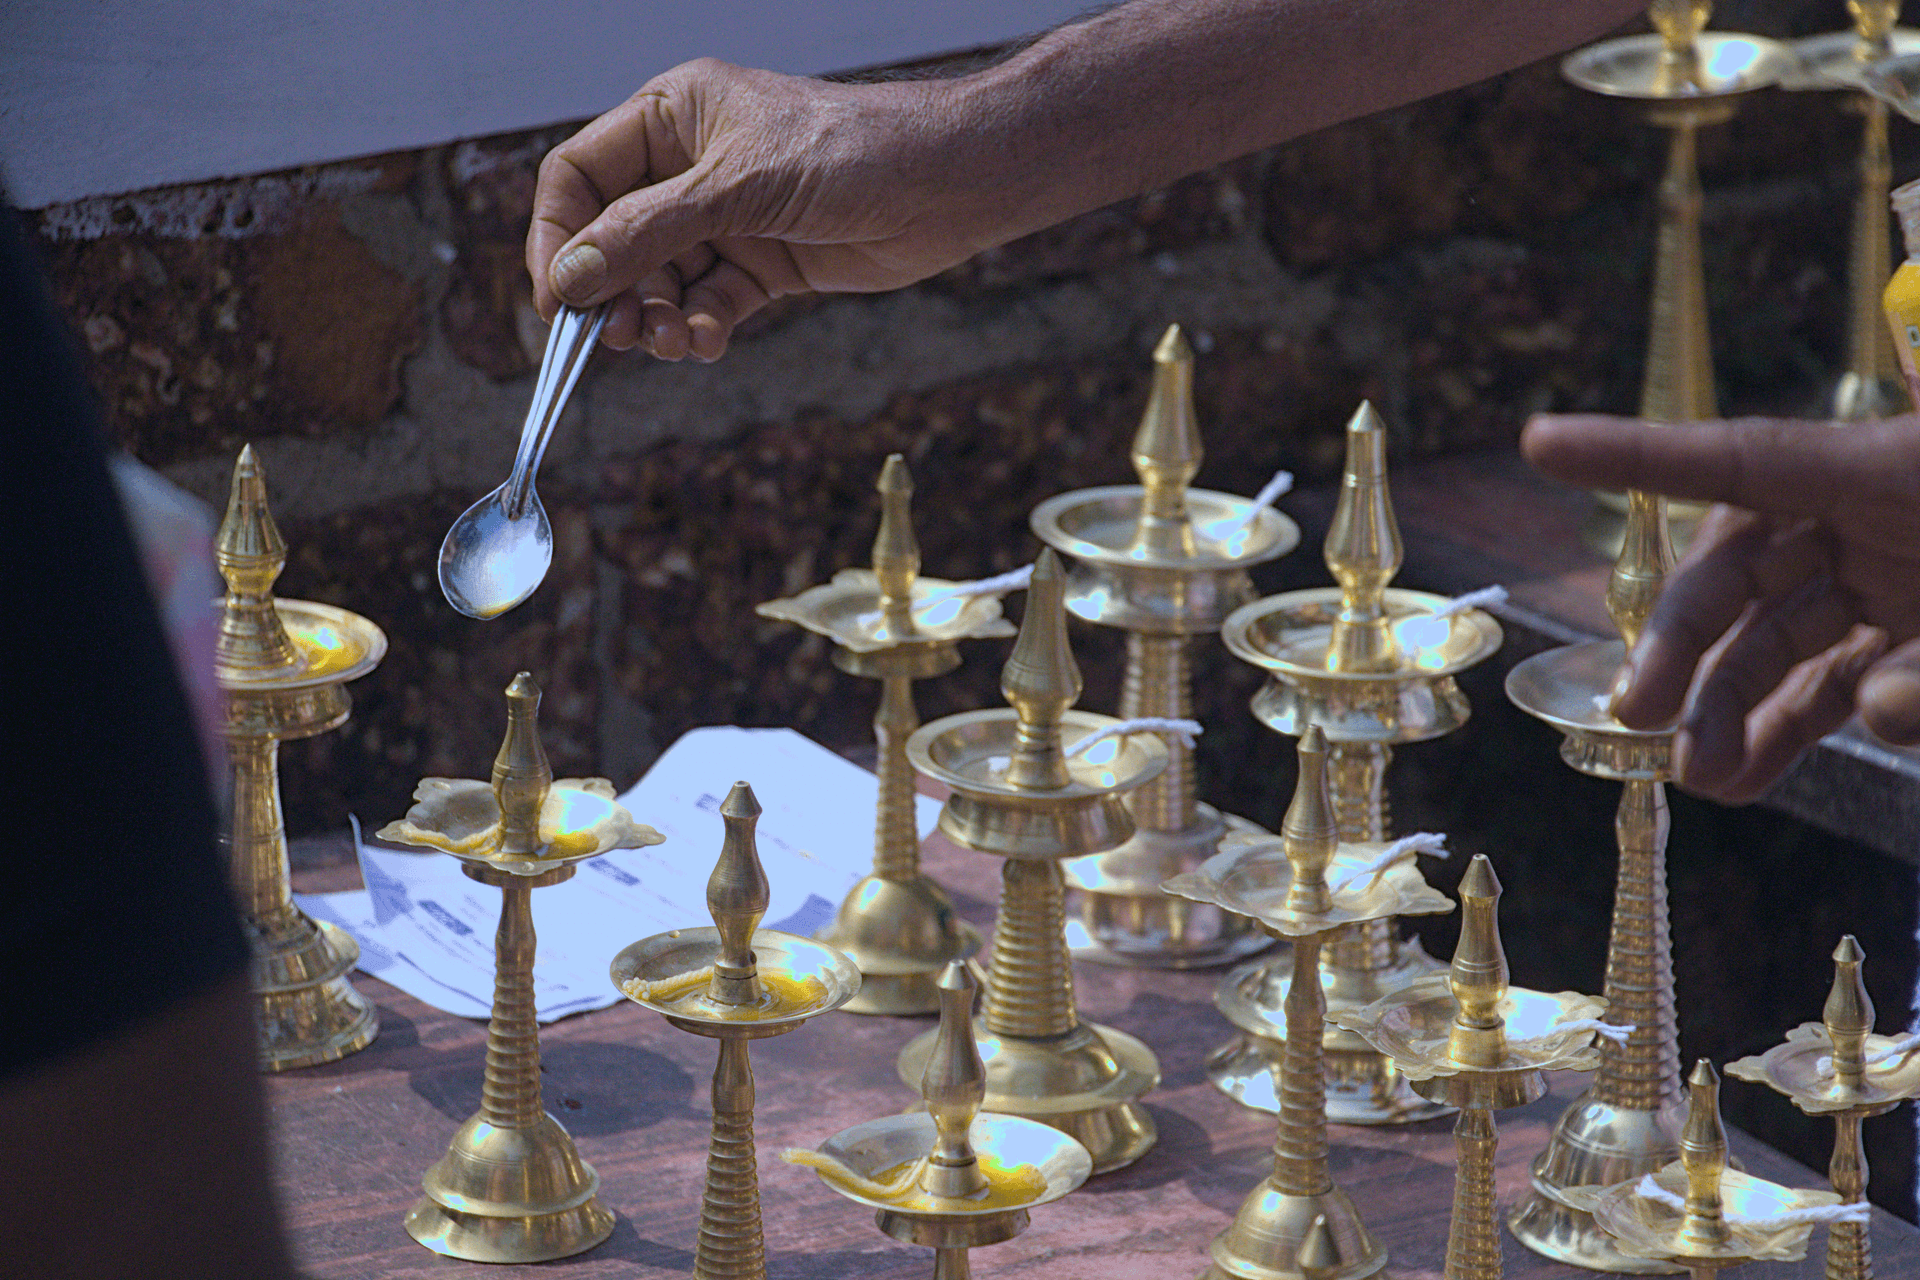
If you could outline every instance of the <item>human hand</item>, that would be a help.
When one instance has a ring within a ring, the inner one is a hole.
[[[1633,653],[1613,707],[1622,723],[1646,730],[1681,719],[1674,746],[1675,779],[1690,791],[1734,804],[1753,800],[1789,768],[1800,752],[1858,711],[1869,730],[1894,745],[1920,744],[1920,415],[1842,425],[1759,419],[1669,426],[1596,416],[1539,417],[1527,424],[1521,451],[1539,470],[1570,484],[1607,489],[1639,488],[1678,498],[1717,502],[1672,575]]]
[[[839,84],[747,69],[708,59],[675,66],[548,154],[541,166],[526,254],[537,308],[549,321],[561,301],[582,307],[617,298],[602,340],[620,350],[640,343],[661,359],[718,359],[736,325],[776,297],[805,292],[886,290],[925,278],[1015,234],[1019,196],[1003,163],[988,181],[982,160],[991,149],[972,126],[966,94],[945,81]]]

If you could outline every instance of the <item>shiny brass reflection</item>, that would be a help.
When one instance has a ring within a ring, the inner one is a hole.
[[[1545,1070],[1589,1071],[1599,1064],[1592,1021],[1606,1011],[1607,1001],[1574,993],[1549,994],[1511,987],[1496,916],[1501,888],[1485,855],[1476,855],[1459,887],[1463,915],[1460,941],[1447,976],[1432,975],[1365,1008],[1335,1012],[1330,1017],[1388,1056],[1421,1095],[1460,1109],[1455,1128],[1457,1169],[1445,1267],[1449,1280],[1499,1280],[1503,1269],[1496,1221],[1494,1187],[1497,1138],[1493,1112],[1532,1102],[1546,1093]]]
[[[1204,456],[1192,396],[1193,352],[1178,324],[1169,326],[1154,352],[1155,370],[1149,401],[1130,450],[1139,485],[1077,490],[1049,499],[1033,511],[1031,525],[1038,538],[1073,560],[1065,606],[1077,616],[1127,632],[1127,660],[1119,710],[1121,718],[1192,716],[1191,649],[1196,637],[1216,632],[1228,614],[1253,597],[1247,569],[1292,551],[1300,536],[1292,520],[1270,508],[1254,511],[1248,499],[1190,487]],[[1076,958],[1118,965],[1180,969],[1232,962],[1269,946],[1269,940],[1242,918],[1167,896],[1160,883],[1200,864],[1218,851],[1230,820],[1197,800],[1193,750],[1177,737],[1167,737],[1168,769],[1130,794],[1126,802],[1137,824],[1133,836],[1112,851],[1066,861],[1062,868],[1084,939],[1074,947]]]
[[[996,924],[979,1044],[987,1070],[985,1109],[1048,1123],[1077,1139],[1091,1152],[1095,1174],[1119,1168],[1141,1157],[1155,1142],[1154,1122],[1137,1100],[1159,1082],[1159,1064],[1146,1045],[1122,1031],[1081,1021],[1074,1003],[1072,963],[1066,941],[1061,860],[1110,850],[1131,836],[1134,822],[1121,797],[1166,769],[1168,752],[1156,734],[1109,739],[1069,759],[1062,731],[1078,739],[1119,722],[1072,709],[1082,683],[1067,642],[1063,575],[1054,551],[1043,548],[1035,567],[1018,638],[1000,682],[1010,708],[962,713],[926,725],[909,739],[907,752],[917,771],[951,789],[939,819],[941,830],[958,845],[1004,858],[1002,907]],[[897,1062],[901,1080],[918,1088],[939,1035],[931,1030],[906,1045]]]
[[[748,784],[736,781],[719,810],[727,831],[706,895],[714,927],[677,929],[641,940],[623,949],[609,965],[612,982],[632,1001],[664,1016],[673,1027],[720,1042],[711,1091],[713,1117],[693,1275],[738,1280],[766,1280],[765,1251],[754,1141],[755,1084],[749,1054],[749,1042],[790,1032],[810,1019],[844,1006],[859,990],[862,976],[851,958],[817,942],[757,926],[770,900],[770,889],[756,849],[755,829],[761,808]]]
[[[1292,939],[1295,971],[1306,978],[1291,986],[1285,1003],[1286,1035],[1277,1086],[1280,1103],[1271,1174],[1244,1199],[1231,1225],[1211,1243],[1212,1262],[1202,1280],[1312,1280],[1301,1255],[1318,1251],[1317,1273],[1333,1280],[1361,1280],[1384,1269],[1389,1255],[1371,1237],[1347,1193],[1334,1183],[1329,1165],[1324,1057],[1326,999],[1319,980],[1321,956],[1335,929],[1400,915],[1445,912],[1454,904],[1430,888],[1410,861],[1391,864],[1376,874],[1358,874],[1384,851],[1380,844],[1346,844],[1339,840],[1328,781],[1326,736],[1318,726],[1310,726],[1300,740],[1298,784],[1283,825],[1280,858],[1268,847],[1220,853],[1199,868],[1168,881],[1166,891],[1254,919],[1273,936]],[[1326,1232],[1325,1250],[1309,1250],[1316,1224]]]
[[[925,1111],[871,1120],[845,1130],[822,1143],[817,1161],[789,1152],[787,1159],[811,1165],[833,1191],[874,1211],[878,1228],[893,1239],[934,1248],[934,1280],[964,1280],[971,1275],[969,1250],[1015,1238],[1029,1227],[1029,1209],[1059,1199],[1085,1182],[1093,1163],[1084,1145],[1054,1127],[1014,1116],[980,1111],[987,1092],[986,1071],[973,1034],[975,983],[963,964],[951,963],[938,982],[941,1024],[920,1085]]]
[[[1391,838],[1386,772],[1395,745],[1436,738],[1465,724],[1470,708],[1454,677],[1497,651],[1503,635],[1492,615],[1475,608],[1437,617],[1445,598],[1392,586],[1404,548],[1388,485],[1385,425],[1370,404],[1362,404],[1347,426],[1347,455],[1341,493],[1323,554],[1337,586],[1285,593],[1242,607],[1225,620],[1222,637],[1233,655],[1270,673],[1251,707],[1263,724],[1292,736],[1318,724],[1329,738],[1332,797],[1342,840],[1378,842]],[[1215,1003],[1238,1031],[1234,1039],[1209,1055],[1208,1074],[1217,1087],[1248,1106],[1277,1110],[1273,1080],[1285,1035],[1284,1008],[1293,970],[1290,957],[1282,955],[1230,971],[1216,993]],[[1339,929],[1320,972],[1330,1009],[1363,1007],[1439,969],[1414,940],[1403,940],[1390,919]],[[1349,1033],[1330,1026],[1326,1040],[1327,1115],[1338,1124],[1394,1124],[1432,1118],[1445,1110],[1409,1089],[1386,1058]]]
[[[360,955],[357,943],[343,929],[310,918],[292,903],[277,763],[279,742],[316,735],[346,723],[350,704],[344,685],[371,672],[387,651],[382,629],[360,615],[324,604],[273,598],[272,587],[286,564],[286,547],[268,508],[263,468],[250,445],[242,449],[234,470],[228,507],[216,541],[216,560],[228,586],[217,641],[216,674],[226,700],[225,736],[232,775],[232,813],[226,838],[231,874],[251,949],[260,1069],[272,1072],[330,1062],[367,1046],[377,1034],[377,1010],[347,980]]]
[[[633,819],[604,778],[554,780],[537,729],[540,689],[524,671],[506,689],[509,723],[489,781],[423,779],[408,814],[379,831],[381,839],[443,851],[460,859],[465,875],[501,890],[502,906],[496,941],[495,991],[488,1036],[481,1109],[458,1129],[445,1154],[423,1177],[424,1195],[407,1214],[404,1226],[417,1242],[439,1254],[485,1263],[528,1263],[569,1256],[599,1245],[612,1231],[615,1217],[598,1203],[599,1176],[580,1156],[568,1132],[543,1108],[533,974],[537,939],[531,909],[531,890],[570,880],[579,863],[615,849],[659,844],[664,836]]]
[[[949,960],[970,958],[980,947],[979,933],[958,917],[944,888],[922,870],[914,807],[914,774],[905,752],[906,741],[920,725],[912,682],[950,671],[959,665],[958,640],[1013,635],[995,596],[946,594],[955,583],[919,575],[920,555],[909,510],[913,484],[901,454],[887,458],[877,485],[882,498],[882,516],[872,555],[873,569],[841,571],[827,584],[758,606],[759,615],[796,623],[835,642],[834,663],[846,672],[881,681],[882,695],[874,721],[879,789],[876,810],[873,871],[851,889],[819,939],[853,958],[863,974],[863,986],[845,1009],[862,1014],[921,1014],[940,1007],[935,982]]]

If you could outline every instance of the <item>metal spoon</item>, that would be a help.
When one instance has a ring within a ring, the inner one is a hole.
[[[491,619],[522,603],[542,582],[552,559],[552,530],[533,481],[556,423],[605,324],[611,304],[604,304],[588,310],[562,306],[553,324],[513,467],[506,482],[468,509],[451,527],[440,549],[438,575],[445,599],[459,612],[477,619]]]

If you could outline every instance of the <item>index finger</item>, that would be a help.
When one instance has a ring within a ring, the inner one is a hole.
[[[1639,489],[1684,499],[1726,503],[1761,512],[1799,517],[1826,515],[1842,501],[1886,488],[1900,462],[1908,466],[1920,439],[1920,420],[1904,418],[1837,428],[1824,422],[1752,419],[1666,425],[1600,415],[1538,416],[1528,423],[1520,442],[1524,456],[1542,472],[1571,484],[1606,489]],[[1905,440],[1888,439],[1889,430]]]

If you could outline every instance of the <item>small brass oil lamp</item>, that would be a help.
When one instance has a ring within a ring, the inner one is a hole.
[[[1268,680],[1252,701],[1254,716],[1279,733],[1298,736],[1318,724],[1329,741],[1332,796],[1340,837],[1348,842],[1380,842],[1391,838],[1385,775],[1396,745],[1437,738],[1465,724],[1470,708],[1454,677],[1495,653],[1504,637],[1492,615],[1473,607],[1442,615],[1447,598],[1389,586],[1402,561],[1402,542],[1388,487],[1385,424],[1364,402],[1348,424],[1346,465],[1338,504],[1325,544],[1325,561],[1338,586],[1285,593],[1249,604],[1228,617],[1222,636],[1233,655],[1268,672]],[[1215,1003],[1239,1033],[1209,1057],[1208,1072],[1215,1085],[1245,1105],[1276,1111],[1273,1076],[1285,1035],[1285,1001],[1294,967],[1285,954],[1231,971],[1216,992]],[[1321,974],[1330,1009],[1361,1008],[1440,968],[1386,918],[1344,928],[1331,940]],[[1332,1029],[1327,1041],[1328,1119],[1347,1124],[1394,1124],[1429,1118],[1444,1112],[1399,1081],[1390,1061],[1350,1034]]]
[[[1269,848],[1226,852],[1167,883],[1167,891],[1254,919],[1272,936],[1292,939],[1295,973],[1305,978],[1290,987],[1286,1003],[1286,1038],[1277,1087],[1280,1102],[1272,1171],[1244,1200],[1230,1226],[1211,1243],[1213,1261],[1202,1280],[1311,1280],[1298,1260],[1317,1221],[1328,1231],[1333,1257],[1320,1261],[1321,1273],[1335,1280],[1361,1280],[1384,1269],[1389,1255],[1371,1237],[1346,1191],[1335,1184],[1329,1169],[1324,1054],[1326,1000],[1319,978],[1321,956],[1335,929],[1400,915],[1446,912],[1454,903],[1427,886],[1410,855],[1373,873],[1348,874],[1384,855],[1383,844],[1347,844],[1339,841],[1326,774],[1327,745],[1321,728],[1310,725],[1300,740],[1298,786],[1282,827],[1282,858]]]
[[[1644,1258],[1669,1270],[1682,1269],[1695,1280],[1712,1280],[1719,1271],[1754,1261],[1796,1261],[1803,1258],[1818,1211],[1840,1204],[1841,1196],[1820,1190],[1799,1191],[1758,1179],[1728,1167],[1728,1146],[1718,1107],[1719,1079],[1710,1062],[1702,1058],[1689,1078],[1689,1104],[1678,1159],[1650,1175],[1603,1189],[1582,1188],[1578,1196],[1624,1256]]]
[[[478,1262],[527,1263],[565,1257],[593,1248],[612,1232],[615,1217],[598,1203],[599,1178],[560,1123],[543,1109],[533,971],[537,941],[531,908],[531,891],[572,879],[579,863],[613,850],[658,844],[665,838],[617,804],[611,782],[597,778],[554,780],[537,729],[540,689],[524,671],[506,689],[508,725],[490,780],[422,779],[407,816],[379,831],[380,839],[451,853],[471,879],[501,889],[502,905],[496,940],[495,991],[488,1036],[481,1109],[458,1129],[446,1153],[423,1177],[424,1197],[406,1214],[405,1227],[415,1240],[436,1253]]]
[[[1417,1092],[1460,1111],[1455,1127],[1457,1166],[1445,1266],[1446,1280],[1499,1280],[1503,1270],[1495,1209],[1496,1111],[1526,1105],[1546,1093],[1546,1070],[1590,1071],[1600,1059],[1592,1044],[1606,1001],[1574,993],[1548,994],[1511,986],[1496,915],[1500,886],[1485,855],[1475,855],[1459,888],[1463,913],[1460,940],[1448,974],[1430,976],[1362,1010],[1336,1012],[1330,1015],[1392,1059]]]
[[[769,903],[769,886],[757,852],[755,829],[761,808],[748,784],[736,782],[719,809],[726,828],[721,853],[708,884],[707,901],[715,926],[673,930],[632,943],[615,957],[609,969],[614,983],[631,1001],[662,1015],[677,1029],[719,1041],[712,1087],[713,1119],[694,1268],[698,1279],[765,1280],[765,1250],[753,1133],[755,1090],[749,1042],[791,1032],[810,1019],[842,1007],[858,992],[862,977],[851,959],[834,949],[798,936],[757,926]]]
[[[901,454],[887,458],[878,483],[883,508],[871,570],[844,570],[823,586],[757,606],[761,616],[797,623],[835,642],[834,663],[845,672],[881,681],[881,701],[873,723],[878,750],[874,870],[850,890],[832,923],[818,934],[820,940],[852,957],[864,976],[860,992],[846,1005],[847,1012],[869,1014],[924,1014],[938,1009],[937,977],[949,961],[971,957],[980,947],[979,933],[957,916],[945,890],[921,870],[915,811],[914,773],[905,751],[906,740],[921,726],[912,691],[913,681],[949,672],[959,665],[958,640],[1013,635],[993,595],[952,595],[953,582],[919,576],[920,555],[910,516],[912,481]]]
[[[1887,103],[1862,90],[1865,68],[1886,58],[1920,52],[1920,30],[1898,27],[1899,0],[1848,0],[1854,28],[1789,41],[1796,65],[1779,81],[1784,90],[1841,91],[1849,108],[1863,115],[1863,128],[1849,254],[1847,363],[1834,388],[1827,408],[1834,418],[1849,421],[1885,417],[1905,410],[1909,405],[1881,305],[1882,292],[1891,273],[1889,202],[1892,169]]]
[[[1801,1111],[1811,1116],[1830,1115],[1835,1123],[1835,1141],[1828,1176],[1842,1203],[1864,1203],[1869,1172],[1861,1143],[1861,1120],[1885,1113],[1920,1093],[1920,1053],[1872,1032],[1874,1012],[1860,972],[1865,956],[1854,937],[1847,935],[1834,951],[1835,975],[1820,1023],[1807,1023],[1789,1032],[1786,1041],[1761,1055],[1737,1060],[1726,1069],[1736,1079],[1765,1084],[1787,1097]],[[1872,1280],[1872,1254],[1868,1223],[1842,1221],[1829,1226],[1826,1273],[1829,1280]]]
[[[1032,513],[1031,526],[1040,539],[1071,559],[1065,606],[1080,618],[1127,632],[1127,660],[1119,710],[1122,719],[1191,717],[1191,649],[1195,637],[1217,632],[1227,615],[1254,596],[1247,569],[1292,551],[1300,534],[1289,518],[1241,497],[1189,487],[1204,457],[1192,398],[1193,352],[1178,325],[1172,325],[1154,350],[1155,372],[1150,398],[1130,451],[1140,484],[1073,491],[1045,501]],[[1062,869],[1088,942],[1075,948],[1076,958],[1116,964],[1179,969],[1231,962],[1268,946],[1270,940],[1243,918],[1169,897],[1160,884],[1218,853],[1228,820],[1197,800],[1193,749],[1177,736],[1167,736],[1168,769],[1127,796],[1136,833],[1117,849],[1065,862]]]
[[[969,1250],[1013,1239],[1029,1227],[1029,1209],[1057,1200],[1084,1183],[1093,1165],[1086,1148],[1056,1128],[1020,1117],[981,1112],[987,1076],[971,1027],[976,986],[965,966],[954,961],[939,978],[940,1025],[920,1088],[926,1111],[876,1119],[844,1130],[821,1145],[818,1154],[791,1152],[784,1158],[814,1167],[833,1191],[874,1211],[877,1227],[892,1239],[935,1249],[933,1280],[971,1280]]]
[[[1669,1164],[1678,1154],[1680,1075],[1666,878],[1666,851],[1669,823],[1664,784],[1671,776],[1672,729],[1637,731],[1622,726],[1608,710],[1616,676],[1650,616],[1673,563],[1663,498],[1645,492],[1630,493],[1626,531],[1607,591],[1607,608],[1623,638],[1554,649],[1519,662],[1508,674],[1505,691],[1517,708],[1556,727],[1564,736],[1561,757],[1579,772],[1624,784],[1615,824],[1619,863],[1604,990],[1613,1022],[1633,1028],[1625,1043],[1603,1042],[1601,1067],[1591,1087],[1558,1119],[1547,1148],[1532,1165],[1532,1189],[1508,1221],[1515,1237],[1536,1253],[1586,1269],[1643,1274],[1672,1272],[1669,1265],[1617,1252],[1610,1237],[1567,1197],[1568,1189],[1629,1181]]]
[[[1731,119],[1738,95],[1776,83],[1794,67],[1793,55],[1777,41],[1744,34],[1704,31],[1712,10],[1711,0],[1653,0],[1647,11],[1656,33],[1608,40],[1571,53],[1562,63],[1563,75],[1574,84],[1591,92],[1645,103],[1649,122],[1670,131],[1667,165],[1657,191],[1658,220],[1647,355],[1638,416],[1656,422],[1688,422],[1717,417],[1701,241],[1702,192],[1697,157],[1697,130]],[[1603,494],[1585,532],[1588,543],[1608,555],[1618,551],[1625,511],[1621,494]],[[1706,508],[1687,503],[1674,512],[1689,533]]]
[[[278,771],[278,744],[332,730],[346,722],[351,704],[344,685],[373,671],[386,652],[387,640],[380,628],[366,618],[330,605],[274,597],[271,589],[286,563],[286,547],[268,508],[263,469],[250,445],[242,449],[235,467],[228,506],[216,540],[216,560],[228,586],[217,643],[216,672],[226,703],[225,737],[232,774],[232,822],[226,836],[233,880],[251,952],[260,1069],[274,1072],[333,1061],[367,1046],[378,1032],[377,1011],[347,980],[359,957],[358,943],[342,929],[310,918],[292,902]]]
[[[1072,962],[1066,941],[1062,860],[1118,847],[1135,829],[1121,797],[1166,768],[1167,751],[1156,734],[1113,738],[1068,757],[1061,734],[1089,735],[1118,726],[1118,720],[1070,709],[1081,693],[1081,679],[1068,645],[1061,568],[1052,549],[1043,549],[1035,565],[1019,636],[1002,675],[1001,689],[1011,707],[946,717],[920,728],[906,745],[915,769],[952,790],[939,818],[940,829],[960,846],[1004,858],[1003,895],[994,937],[979,1045],[986,1067],[985,1109],[1052,1124],[1089,1148],[1095,1174],[1119,1168],[1141,1157],[1157,1139],[1152,1119],[1137,1100],[1159,1082],[1159,1065],[1151,1050],[1133,1035],[1081,1021],[1074,1003]],[[918,1088],[939,1036],[932,1029],[906,1045],[897,1062],[901,1080]]]

